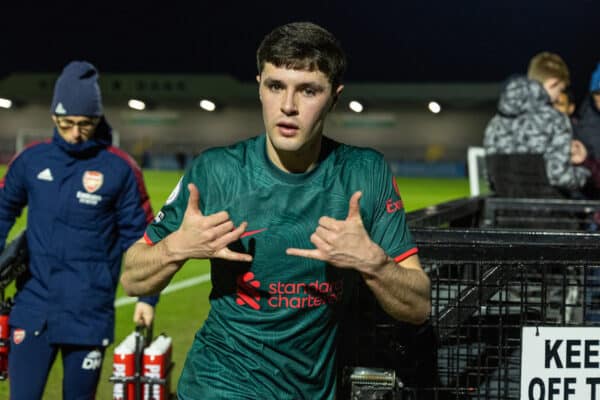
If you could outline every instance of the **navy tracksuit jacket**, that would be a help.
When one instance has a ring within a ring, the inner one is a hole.
[[[0,248],[4,247],[7,234],[24,207],[28,205],[27,230],[30,262],[29,275],[17,282],[18,290],[10,317],[10,324],[32,332],[46,328],[50,343],[106,346],[114,340],[114,299],[120,273],[122,253],[144,234],[146,226],[152,218],[152,211],[140,169],[128,154],[110,145],[112,141],[111,129],[103,117],[92,140],[77,144],[66,143],[55,129],[53,139],[29,146],[12,160],[4,178],[0,183]],[[157,302],[157,297],[140,299],[153,305]]]

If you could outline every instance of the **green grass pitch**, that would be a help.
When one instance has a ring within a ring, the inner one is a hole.
[[[208,297],[211,284],[207,282],[176,291],[163,295],[157,307],[154,328],[154,335],[164,332],[173,338],[173,365],[171,390],[174,391],[187,353],[195,333],[201,326],[209,310]],[[407,211],[411,211],[448,200],[468,196],[469,188],[467,179],[408,178],[400,177],[397,182]],[[144,175],[154,211],[157,212],[177,182],[181,173],[176,171],[159,171],[147,170]],[[117,307],[115,336],[117,344],[135,328],[132,321],[133,304]],[[97,394],[98,399],[112,399],[112,385],[108,380],[112,372],[112,357],[114,344],[107,349],[103,365],[101,379]],[[62,368],[60,362],[56,362],[50,374],[43,399],[62,399]],[[208,261],[194,260],[189,262],[172,278],[174,282],[209,273]],[[8,384],[0,381],[0,399],[8,398]],[[11,232],[11,236],[21,231],[24,227],[24,215],[19,220]],[[6,296],[14,295],[14,288],[7,288]],[[120,286],[117,292],[117,298],[125,296]],[[4,175],[5,167],[0,167],[0,175]]]

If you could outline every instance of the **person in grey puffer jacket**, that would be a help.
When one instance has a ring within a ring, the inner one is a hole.
[[[501,94],[498,105],[498,113],[489,121],[484,134],[484,146],[487,154],[543,154],[546,164],[546,171],[549,183],[559,189],[573,191],[583,187],[591,173],[585,167],[573,165],[571,161],[571,143],[573,139],[573,133],[567,117],[555,109],[552,104],[569,83],[569,74],[567,66],[558,55],[545,52],[537,55],[531,60],[527,77],[519,76],[510,79]]]

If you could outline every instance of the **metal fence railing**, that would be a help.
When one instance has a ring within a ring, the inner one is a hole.
[[[392,321],[383,314],[374,301],[364,301],[369,295],[367,288],[361,294],[359,318],[367,322],[354,329],[362,332],[349,351],[354,358],[346,363],[394,369],[402,388],[391,399],[520,399],[521,382],[522,326],[573,327],[600,326],[600,233],[594,231],[594,213],[600,209],[600,202],[588,201],[528,199],[503,199],[488,197],[474,197],[442,204],[408,214],[408,221],[419,251],[419,256],[432,284],[432,312],[429,324],[421,327],[414,327]]]

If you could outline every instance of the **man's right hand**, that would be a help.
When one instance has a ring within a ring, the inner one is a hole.
[[[167,238],[167,247],[169,252],[176,254],[177,258],[186,259],[195,258],[199,259],[212,258],[220,258],[235,261],[252,262],[252,255],[232,251],[226,246],[240,239],[247,227],[247,222],[243,222],[236,228],[225,210],[211,215],[205,216],[199,208],[200,195],[196,185],[188,184],[189,195],[187,207],[180,228]]]

